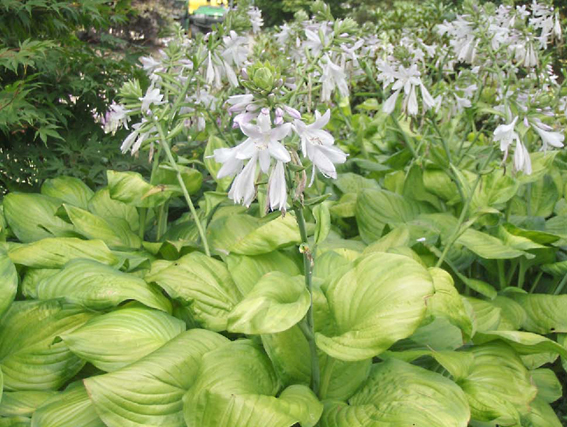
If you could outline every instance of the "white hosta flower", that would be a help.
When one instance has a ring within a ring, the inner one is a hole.
[[[249,50],[247,37],[240,36],[233,30],[231,30],[228,36],[223,37],[223,41],[225,48],[221,55],[228,63],[233,65],[239,68],[247,61]]]
[[[347,155],[339,148],[334,145],[334,140],[333,136],[322,128],[326,126],[330,119],[330,110],[328,109],[322,117],[318,111],[315,112],[315,123],[308,125],[299,120],[294,121],[295,130],[301,139],[301,147],[303,155],[311,161],[313,165],[313,172],[310,186],[313,182],[316,170],[317,168],[325,177],[336,178],[337,176],[335,164],[341,164],[346,161]]]
[[[274,211],[278,209],[285,213],[287,202],[287,189],[285,176],[284,163],[279,161],[278,160],[273,168],[268,183],[268,197],[270,209]]]
[[[383,111],[388,114],[391,114],[395,108],[398,97],[402,90],[404,91],[404,99],[402,105],[403,111],[410,115],[416,115],[418,112],[418,106],[416,89],[419,85],[423,102],[423,110],[425,111],[436,106],[434,99],[421,81],[420,74],[415,63],[411,67],[407,68],[401,65],[396,72],[391,68],[379,75],[378,79],[387,82],[391,82],[393,76],[396,80],[392,87],[393,93],[386,101],[383,106]]]
[[[550,127],[541,122],[534,125],[534,128],[541,138],[543,143],[542,148],[543,151],[547,151],[550,146],[554,148],[563,148],[564,135],[559,132],[553,132]]]
[[[506,160],[508,154],[509,146],[515,141],[519,142],[519,135],[514,131],[515,127],[518,117],[516,116],[512,121],[512,122],[506,125],[500,125],[494,130],[493,137],[496,142],[500,142],[500,149],[504,154],[504,160]]]
[[[113,103],[110,107],[108,112],[104,115],[104,129],[105,133],[111,133],[113,134],[122,126],[128,129],[128,123],[130,119],[128,115],[129,111],[127,110],[121,105]]]
[[[240,172],[233,181],[228,197],[235,202],[249,207],[255,197],[256,191],[254,183],[256,172],[257,159],[254,156]]]
[[[255,34],[261,31],[261,29],[264,23],[262,16],[261,10],[259,8],[255,7],[250,7],[247,13],[250,19],[250,20],[252,27],[253,33]]]
[[[152,135],[158,132],[155,127],[144,126],[148,123],[146,119],[142,119],[142,122],[133,125],[132,128],[133,130],[123,142],[120,148],[123,154],[124,154],[130,150],[132,155],[134,155],[138,152],[142,145],[142,143]]]
[[[516,171],[522,171],[529,176],[532,172],[531,159],[529,153],[524,145],[523,145],[518,138],[514,155],[514,165]]]
[[[241,95],[233,95],[228,98],[227,103],[231,105],[227,110],[231,113],[236,112],[241,112],[246,110],[249,105],[253,103],[255,97],[251,94],[245,94]]]
[[[155,88],[151,85],[144,96],[144,97],[138,99],[142,102],[141,107],[142,112],[147,113],[150,109],[150,105],[159,105],[163,104],[163,96],[160,92],[159,88]]]
[[[349,92],[345,72],[340,66],[332,62],[328,55],[325,55],[324,60],[322,65],[323,71],[320,81],[322,82],[321,101],[324,102],[331,100],[331,95],[335,88],[337,88],[341,96],[344,97],[348,96]]]

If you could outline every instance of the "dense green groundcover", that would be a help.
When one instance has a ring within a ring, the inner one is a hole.
[[[303,10],[287,26],[271,32],[262,31],[260,11],[243,1],[213,33],[189,41],[181,30],[156,57],[141,59],[146,78],[128,81],[99,125],[151,170],[150,175],[108,169],[103,187],[64,174],[44,181],[38,193],[11,192],[3,197],[0,215],[0,427],[410,427],[560,427],[565,421],[564,383],[567,366],[567,158],[563,147],[567,89],[555,66],[562,39],[560,16],[543,3],[512,7],[466,1],[458,10],[443,2],[400,3],[381,22],[360,26],[352,19],[335,19],[327,5],[315,1],[310,18]]]

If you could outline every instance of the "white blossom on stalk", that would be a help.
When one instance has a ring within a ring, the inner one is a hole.
[[[325,55],[323,59],[323,65],[322,63],[323,73],[320,80],[322,82],[321,101],[324,102],[331,100],[331,95],[335,88],[337,88],[341,96],[344,97],[348,96],[349,92],[345,72],[340,66],[332,62],[328,55]]]
[[[287,191],[284,166],[284,163],[278,160],[272,170],[268,184],[268,197],[270,209],[274,211],[278,209],[285,213],[287,202]]]
[[[538,120],[533,127],[538,134],[542,140],[542,151],[547,151],[550,146],[554,148],[563,148],[564,135],[559,132],[553,132],[551,127]]]
[[[133,125],[132,128],[133,130],[123,142],[120,148],[123,154],[124,154],[130,150],[132,155],[134,155],[138,152],[141,147],[143,142],[151,136],[151,135],[156,133],[157,131],[155,127],[150,127],[152,128],[145,127],[145,129],[142,133],[145,124],[148,123],[144,117],[141,122]]]
[[[516,145],[514,155],[514,167],[516,171],[522,171],[526,174],[531,174],[532,170],[530,157],[526,148],[520,140],[519,135],[515,132],[515,127],[518,117],[516,116],[512,121],[512,122],[506,125],[499,125],[494,132],[494,140],[500,142],[500,149],[504,154],[503,162],[507,158],[510,145],[515,142]]]
[[[163,104],[163,96],[160,92],[159,88],[155,88],[151,85],[144,96],[138,99],[142,102],[141,107],[142,112],[147,113],[150,109],[150,105],[159,105]]]
[[[249,49],[247,45],[249,40],[246,37],[240,36],[233,30],[231,30],[228,36],[223,37],[224,49],[221,55],[228,63],[233,65],[239,68],[245,63],[248,57]]]
[[[310,185],[312,184],[315,176],[316,168],[325,176],[332,178],[337,178],[335,164],[341,164],[346,161],[347,155],[339,148],[334,145],[334,138],[330,133],[322,129],[327,125],[330,119],[330,110],[327,110],[322,117],[318,111],[315,112],[315,122],[309,125],[307,125],[301,121],[296,119],[294,122],[294,127],[301,140],[301,147],[303,155],[311,161],[313,165],[312,177]]]
[[[259,8],[255,7],[251,6],[253,7],[250,7],[247,13],[250,19],[250,20],[252,27],[253,33],[255,34],[259,32],[264,23],[262,16],[261,10]]]
[[[263,173],[268,173],[273,159],[278,163],[286,163],[291,160],[291,156],[285,148],[279,141],[283,140],[291,131],[291,124],[288,123],[272,128],[269,109],[263,109],[256,120],[257,124],[255,125],[249,123],[241,125],[241,130],[248,138],[236,147],[219,149],[215,150],[213,155],[216,161],[223,164],[217,175],[218,179],[237,174],[229,192],[229,197],[236,202],[249,206],[255,195],[254,181],[256,172],[256,164],[259,163],[260,169]],[[281,209],[285,209],[285,201],[281,197],[282,187],[285,187],[285,176],[281,182],[282,175],[277,164],[271,176],[272,185],[272,195],[270,199],[270,206],[277,206]],[[242,168],[245,160],[249,162]]]
[[[122,126],[128,129],[128,123],[130,119],[128,115],[129,111],[126,108],[119,104],[114,103],[109,107],[109,111],[105,115],[103,120],[104,128],[105,133],[111,133],[113,134]]]

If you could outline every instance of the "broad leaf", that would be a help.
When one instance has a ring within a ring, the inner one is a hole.
[[[42,184],[41,189],[42,194],[62,201],[71,205],[86,209],[89,201],[94,193],[87,185],[80,180],[80,179],[68,176],[62,176],[51,179],[48,179]]]
[[[211,222],[208,229],[210,245],[217,251],[224,254],[259,255],[271,252],[277,249],[300,242],[299,228],[293,215],[288,214],[284,217],[279,216],[274,219],[262,220],[246,215],[237,215],[225,216]]]
[[[473,347],[469,350],[474,356],[474,364],[469,375],[458,383],[465,392],[471,408],[472,418],[478,421],[495,423],[503,425],[512,425],[520,422],[520,417],[529,413],[529,404],[536,397],[537,389],[533,384],[529,373],[518,356],[511,347],[503,343],[495,342]]]
[[[230,343],[204,355],[198,378],[183,398],[185,419],[188,427],[290,427],[298,422],[306,426],[313,426],[318,421],[323,408],[311,390],[307,386],[295,385],[287,388],[276,398],[279,387],[277,378],[268,358],[260,349],[249,341],[242,340]]]
[[[522,418],[522,426],[529,427],[561,427],[565,425],[560,420],[552,407],[542,399],[538,397],[530,404],[530,412]]]
[[[0,322],[0,366],[4,376],[4,387],[8,390],[44,390],[57,389],[76,374],[85,363],[72,353],[62,341],[54,343],[54,339],[60,335],[78,328],[91,318],[94,314],[85,312],[76,306],[65,304],[59,301],[24,301],[13,303]]]
[[[182,179],[189,193],[192,194],[198,192],[201,187],[203,180],[203,176],[198,170],[182,165],[177,165],[178,169],[180,170]],[[158,168],[153,181],[153,183],[174,186],[180,185],[179,184],[176,172],[170,169]]]
[[[548,403],[551,403],[556,401],[562,397],[562,385],[554,372],[550,369],[537,369],[530,372],[538,390],[538,397]]]
[[[467,427],[470,415],[467,400],[463,392],[455,383],[441,375],[395,359],[391,359],[373,366],[369,379],[364,385],[347,403],[334,401],[329,401],[325,406],[325,410],[321,420],[321,427],[346,427],[403,426],[452,427]]]
[[[501,309],[490,302],[470,297],[465,297],[465,299],[473,309],[475,331],[480,332],[492,331],[498,329],[501,321]]]
[[[138,207],[156,207],[166,202],[175,193],[175,189],[170,186],[162,185],[155,186],[150,184],[143,179],[142,175],[136,172],[120,172],[108,170],[107,174],[109,194],[111,198],[130,205]]]
[[[16,295],[18,287],[18,275],[14,264],[6,254],[1,254],[0,257],[0,318],[12,303]]]
[[[528,331],[540,334],[559,333],[567,333],[567,295],[526,294],[516,293],[510,293],[506,295],[511,297],[522,306],[526,313],[526,319],[522,327]]]
[[[147,282],[154,282],[164,289],[169,296],[190,305],[190,309],[195,319],[208,329],[219,331],[226,330],[228,316],[241,298],[239,291],[234,284],[225,264],[213,258],[208,257],[198,252],[193,252],[174,262],[160,261],[153,263],[151,272],[145,278]]]
[[[69,236],[73,235],[73,226],[55,215],[61,204],[59,200],[53,198],[38,194],[10,193],[4,197],[3,201],[4,213],[6,219],[11,229],[19,240],[24,243],[33,242],[45,238],[59,236]]]
[[[185,331],[185,323],[163,312],[140,307],[128,307],[94,318],[81,327],[61,337],[71,351],[100,369],[109,372],[115,371],[138,360],[157,349],[176,336]]]
[[[270,334],[285,331],[301,321],[309,308],[311,299],[310,294],[305,285],[303,276],[292,276],[279,272],[272,272],[263,276],[241,302],[236,305],[229,315],[227,328],[229,332],[249,334]]]
[[[171,305],[167,298],[140,278],[133,275],[121,272],[113,268],[91,260],[78,259],[70,261],[59,273],[42,280],[37,287],[37,294],[39,299],[63,298],[70,302],[79,304],[94,310],[102,310],[114,307],[127,300],[136,300],[150,307],[169,312],[171,311]]]
[[[426,313],[426,299],[433,294],[433,282],[427,270],[418,263],[405,256],[382,253],[374,253],[356,260],[353,268],[331,283],[326,292],[331,313],[336,323],[336,331],[332,336],[316,333],[316,341],[319,348],[334,358],[349,361],[364,360],[378,355],[389,348],[395,342],[411,335],[420,324]]]
[[[37,408],[43,404],[47,400],[54,396],[58,392],[50,391],[18,391],[14,392],[5,392],[2,397],[0,405],[0,417],[31,416]]]
[[[95,410],[94,406],[82,384],[77,384],[69,389],[52,397],[36,410],[32,418],[32,427],[41,427],[45,426],[56,427],[105,427],[105,425],[99,417]]]
[[[113,265],[117,263],[118,259],[106,245],[102,240],[82,240],[75,238],[47,238],[39,241],[16,247],[8,252],[9,256],[13,263],[35,268],[48,269],[61,268],[68,262],[77,258],[97,261],[104,264]]]
[[[141,240],[130,228],[128,224],[125,220],[119,218],[107,219],[97,216],[83,209],[67,205],[63,205],[77,233],[89,239],[99,239],[103,241],[111,248],[129,248],[136,249],[141,246]]]
[[[95,215],[107,219],[119,218],[127,222],[133,231],[137,231],[139,227],[139,215],[137,210],[134,206],[115,200],[110,197],[110,192],[108,188],[103,188],[95,193],[88,203],[88,210]]]
[[[277,271],[284,272],[291,276],[300,275],[300,269],[291,257],[280,251],[275,251],[266,254],[254,256],[250,256],[231,254],[226,258],[226,262],[231,275],[236,285],[243,295],[248,294],[261,277],[268,272]]]
[[[216,348],[230,342],[225,337],[210,331],[195,329],[179,335],[157,350],[138,361],[118,371],[100,376],[89,377],[83,381],[99,415],[107,427],[148,427],[153,426],[186,427],[183,415],[183,396],[197,378],[202,357]]]

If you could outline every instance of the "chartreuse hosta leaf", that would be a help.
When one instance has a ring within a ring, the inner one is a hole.
[[[303,276],[292,276],[279,272],[272,272],[263,276],[241,302],[237,304],[228,316],[228,332],[251,334],[270,334],[285,331],[301,321],[309,309],[311,297],[306,287]]]
[[[274,219],[259,219],[246,215],[236,215],[224,216],[212,221],[208,228],[210,242],[212,247],[219,252],[226,254],[233,253],[243,255],[262,255],[292,244],[300,242],[299,230],[294,216],[289,214],[284,217],[280,216]]]
[[[117,371],[103,375],[91,377],[83,381],[99,415],[107,427],[148,427],[153,426],[186,427],[183,414],[183,396],[196,380],[203,355],[230,342],[228,339],[217,333],[200,329],[193,329],[179,335],[155,351],[136,362]]]
[[[565,426],[558,418],[552,407],[547,402],[539,397],[530,403],[530,412],[522,417],[521,427],[560,427]],[[514,427],[520,427],[519,425]]]
[[[182,165],[178,165],[177,167],[181,174],[184,183],[190,195],[196,193],[201,187],[203,180],[203,176],[198,170]],[[166,169],[167,168],[159,167],[154,176],[155,183],[165,185],[178,186],[179,184],[176,172],[170,168]]]
[[[150,307],[169,312],[171,311],[171,305],[168,299],[142,279],[131,274],[121,272],[111,267],[92,260],[77,259],[69,262],[61,271],[54,275],[41,280],[37,286],[37,295],[39,299],[63,298],[70,302],[79,304],[91,309],[100,310],[111,308],[127,300],[136,300]]]
[[[526,318],[524,324],[522,325],[525,330],[541,334],[558,333],[567,333],[567,295],[526,294],[515,292],[511,292],[506,294],[522,306],[526,313]]]
[[[18,288],[18,275],[14,264],[6,254],[2,253],[0,256],[0,319],[2,315],[8,308],[14,299]]]
[[[104,371],[110,372],[115,371],[140,359],[158,348],[181,333],[185,331],[185,323],[163,312],[141,307],[128,307],[93,318],[81,327],[67,334],[61,336],[66,345],[78,356]]]
[[[231,277],[225,264],[213,258],[208,257],[198,252],[193,252],[174,262],[158,261],[152,264],[152,270],[145,278],[148,283],[154,282],[164,289],[169,296],[190,305],[190,309],[195,319],[208,329],[219,331],[226,330],[228,315],[240,300],[241,296]]]
[[[68,390],[57,394],[46,401],[35,411],[32,417],[31,427],[42,427],[46,426],[55,427],[106,427],[98,415],[92,402],[89,397],[82,383],[71,384]]]
[[[37,286],[41,280],[45,278],[50,277],[59,272],[61,269],[27,269],[21,283],[21,288],[22,294],[28,298],[37,299]]]
[[[471,201],[471,208],[475,211],[481,211],[490,208],[499,208],[509,200],[516,195],[520,184],[513,178],[507,175],[503,175],[500,170],[495,170],[495,171],[482,177],[482,180],[477,187]]]
[[[531,375],[538,389],[538,397],[549,403],[553,403],[562,397],[562,385],[554,372],[550,369],[546,369],[542,368],[531,371]]]
[[[501,313],[502,310],[497,306],[488,301],[483,300],[471,297],[464,297],[464,300],[473,308],[473,315],[475,332],[481,332],[492,331],[498,329],[502,318]]]
[[[88,202],[88,210],[95,215],[107,219],[119,218],[127,222],[132,230],[137,231],[139,227],[139,215],[137,210],[134,206],[115,200],[110,197],[110,192],[108,188],[104,188],[97,191]]]
[[[35,242],[13,248],[8,253],[9,257],[14,263],[34,268],[61,268],[69,261],[77,258],[94,260],[104,264],[113,265],[117,263],[118,259],[106,245],[102,240],[83,240],[76,238],[47,238]]]
[[[426,314],[426,299],[434,293],[433,281],[428,271],[417,262],[407,257],[401,255],[381,253],[374,253],[356,260],[353,268],[332,282],[326,291],[331,314],[336,324],[336,331],[329,335],[316,333],[316,341],[319,348],[331,356],[342,360],[351,361],[364,360],[380,354],[398,340],[409,337],[417,328]]]
[[[492,342],[473,347],[468,351],[474,355],[474,363],[467,377],[457,382],[466,394],[470,406],[473,420],[488,422],[504,425],[512,425],[520,422],[521,415],[528,415],[530,404],[536,396],[537,390],[528,371],[524,366],[520,358],[511,347],[502,342]]]
[[[61,201],[44,195],[38,194],[10,193],[3,198],[4,214],[10,228],[21,242],[28,243],[45,238],[57,236],[69,236],[73,235],[73,226],[55,215],[61,204]]]
[[[62,341],[54,342],[56,337],[71,331],[81,326],[93,316],[76,306],[65,304],[57,300],[49,301],[19,301],[13,303],[0,322],[0,366],[4,375],[4,387],[8,390],[44,390],[57,389],[80,370],[84,362],[70,351]]]
[[[152,185],[143,179],[141,174],[134,172],[122,172],[107,170],[107,176],[109,193],[111,198],[136,207],[155,207],[164,203],[176,193],[177,187],[162,185]]]
[[[399,360],[392,359],[372,366],[369,378],[361,388],[347,402],[329,401],[325,404],[325,408],[320,425],[324,427],[424,426],[431,427],[467,427],[470,416],[469,406],[463,391],[452,381],[438,374]]]
[[[433,280],[435,290],[435,294],[427,301],[428,313],[435,317],[444,317],[454,325],[461,329],[463,333],[464,340],[468,341],[471,337],[473,333],[473,323],[465,307],[461,297],[456,289],[452,278],[448,272],[438,268],[430,268],[429,272]]]
[[[546,353],[555,353],[563,357],[567,357],[567,349],[558,343],[540,335],[528,332],[520,331],[502,331],[490,331],[477,333],[474,338],[475,343],[482,343],[489,342],[500,339],[508,343],[517,353],[522,355]]]
[[[299,422],[303,426],[314,426],[320,417],[323,407],[311,390],[304,385],[293,385],[287,388],[276,398],[279,388],[279,383],[269,359],[258,346],[247,340],[232,342],[204,355],[197,378],[183,398],[185,420],[188,427],[290,427]]]
[[[125,220],[118,218],[106,219],[95,215],[86,210],[69,205],[64,205],[64,207],[70,220],[73,224],[77,233],[89,239],[99,239],[103,241],[112,248],[121,249],[125,248],[136,249],[141,246],[141,239],[130,228],[128,224]]]
[[[251,291],[254,286],[263,275],[269,272],[276,271],[287,273],[289,275],[294,276],[301,273],[299,267],[290,256],[280,251],[275,251],[270,253],[254,256],[250,256],[231,254],[226,258],[228,269],[236,285],[244,296]]]
[[[46,180],[42,185],[41,190],[42,194],[62,201],[71,205],[86,209],[89,201],[94,193],[88,186],[79,179],[68,176],[61,176],[55,178]]]
[[[58,393],[55,391],[18,391],[14,392],[5,392],[2,397],[0,404],[0,417],[13,417],[20,416],[31,417],[35,410],[46,401]]]

